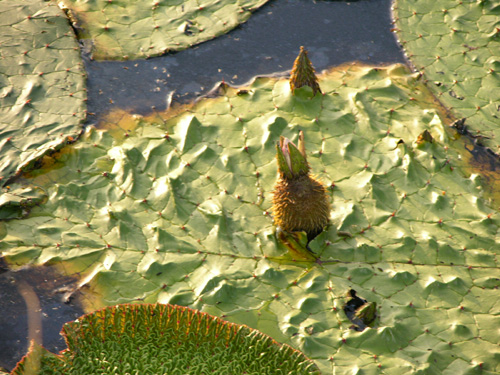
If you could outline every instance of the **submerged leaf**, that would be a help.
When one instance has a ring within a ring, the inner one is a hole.
[[[346,315],[351,321],[353,324],[353,328],[357,331],[362,331],[368,327],[372,326],[377,316],[377,306],[376,302],[369,302],[366,300],[357,296],[355,290],[351,289],[348,293],[348,299],[346,303],[343,308]]]

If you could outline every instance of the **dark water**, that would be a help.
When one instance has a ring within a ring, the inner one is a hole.
[[[298,0],[275,0],[268,3],[253,14],[247,22],[225,35],[184,51],[146,60],[123,62],[105,62],[87,61],[86,66],[88,73],[89,112],[99,115],[115,107],[126,108],[142,114],[150,112],[152,108],[165,109],[168,95],[173,92],[174,100],[185,101],[205,93],[221,80],[238,85],[248,81],[255,76],[290,70],[302,44],[309,50],[309,56],[317,71],[355,60],[371,64],[405,63],[405,58],[391,30],[390,0],[363,0],[354,2]],[[91,115],[89,121],[96,118]]]
[[[117,107],[130,109],[138,113],[148,113],[154,108],[161,110],[165,108],[169,94],[177,101],[187,101],[207,92],[220,80],[236,85],[245,83],[255,76],[290,70],[302,44],[309,50],[309,56],[317,71],[355,60],[371,64],[405,63],[404,56],[391,31],[390,0],[362,0],[354,2],[298,0],[273,0],[261,8],[244,24],[226,35],[187,50],[148,60],[120,62],[106,62],[86,61],[88,76],[88,111],[95,114],[89,116],[89,122],[94,121],[97,116]],[[54,293],[65,281],[50,273],[47,268],[42,267],[15,273],[4,269],[0,276],[0,366],[10,370],[26,352],[28,344],[28,330],[26,305],[18,290],[18,280],[26,281],[39,298],[44,346],[53,353],[65,348],[64,340],[58,335],[64,322],[73,320],[83,313],[77,305],[63,303],[61,295]]]
[[[83,310],[77,302],[69,301],[64,302],[65,293],[73,287],[75,280],[68,277],[61,277],[53,268],[46,266],[31,267],[16,271],[8,270],[5,264],[0,260],[0,367],[10,371],[27,352],[29,344],[29,316],[28,309],[32,313],[31,317],[35,316],[35,321],[30,321],[32,328],[35,332],[32,338],[40,338],[45,348],[54,353],[67,348],[63,338],[59,333],[65,322],[74,320],[83,314]],[[26,289],[30,290],[31,294],[26,295]]]

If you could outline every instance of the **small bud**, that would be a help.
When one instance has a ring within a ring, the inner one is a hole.
[[[296,91],[294,90],[303,86],[307,86],[311,87],[313,91],[314,96],[317,92],[321,93],[321,91],[315,72],[314,68],[312,64],[307,55],[307,49],[306,51],[303,46],[300,48],[300,52],[294,63],[291,74],[290,81],[290,87],[293,93]]]

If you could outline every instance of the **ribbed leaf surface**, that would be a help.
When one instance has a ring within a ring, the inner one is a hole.
[[[29,374],[83,374],[101,373],[122,375],[126,373],[143,374],[206,374],[210,373],[227,374],[252,374],[256,375],[273,374],[319,374],[318,368],[301,353],[286,345],[280,345],[269,337],[247,327],[233,324],[212,316],[182,307],[157,304],[153,305],[141,304],[139,305],[119,305],[94,312],[64,325],[62,332],[68,346],[66,351],[57,356],[46,351],[36,344],[31,346],[29,355],[22,361],[12,373],[16,375]],[[33,363],[38,365],[38,371],[33,371]]]

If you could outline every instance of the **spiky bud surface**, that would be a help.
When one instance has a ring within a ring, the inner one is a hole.
[[[306,158],[302,131],[299,136],[299,148],[283,136],[277,146],[277,154],[279,177],[273,193],[273,211],[275,224],[285,231],[289,232],[306,231],[309,241],[318,235],[329,222],[330,204],[323,184],[309,175],[309,167]],[[289,157],[294,154],[294,158]]]
[[[293,93],[296,89],[305,86],[311,87],[313,91],[313,95],[319,92],[321,93],[320,87],[318,83],[318,80],[315,74],[315,70],[311,62],[308,57],[308,53],[306,49],[302,46],[301,46],[299,54],[296,59],[293,66],[290,78],[290,87]]]

